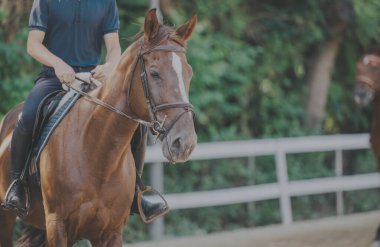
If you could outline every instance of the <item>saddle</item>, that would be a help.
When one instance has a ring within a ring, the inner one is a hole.
[[[38,164],[40,156],[49,139],[49,138],[59,124],[64,118],[81,96],[78,92],[70,89],[65,85],[63,85],[63,89],[52,93],[46,96],[39,105],[36,117],[32,139],[32,146],[27,164],[30,176],[37,175],[38,184],[40,185],[39,170]],[[99,82],[90,78],[90,73],[78,73],[77,76],[80,80],[76,80],[70,85],[75,89],[85,92],[91,91],[100,85]],[[26,169],[24,170],[22,178],[25,175]]]

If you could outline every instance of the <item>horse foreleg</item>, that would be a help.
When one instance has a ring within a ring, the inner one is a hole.
[[[16,219],[15,215],[9,212],[0,209],[0,220],[1,224],[0,237],[0,247],[12,247],[13,245],[12,240],[12,236],[13,230],[15,223],[15,219]]]
[[[66,228],[63,220],[54,213],[52,213],[46,215],[46,223],[47,239],[49,246],[50,247],[63,247],[67,246],[67,240],[68,242]]]

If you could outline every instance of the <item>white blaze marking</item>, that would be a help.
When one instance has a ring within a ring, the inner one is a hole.
[[[0,158],[6,150],[8,148],[11,141],[12,136],[13,132],[9,134],[3,141],[0,146]]]
[[[179,56],[173,52],[172,53],[172,65],[177,75],[177,76],[179,83],[179,87],[180,93],[182,97],[183,101],[184,101],[187,103],[189,102],[186,92],[185,87],[182,70],[182,65],[181,60]]]

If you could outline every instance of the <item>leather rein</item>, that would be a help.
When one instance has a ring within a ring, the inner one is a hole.
[[[131,89],[138,63],[141,69],[140,77],[146,101],[151,117],[152,121],[146,121],[136,116],[130,115],[95,97],[81,90],[72,87],[69,83],[65,83],[68,87],[86,98],[90,101],[107,109],[130,120],[137,122],[150,128],[157,139],[163,140],[175,124],[185,113],[190,112],[194,115],[193,107],[190,103],[184,102],[164,103],[156,105],[151,97],[151,94],[149,88],[149,84],[144,61],[144,55],[157,51],[176,52],[181,52],[185,53],[186,49],[178,45],[158,45],[144,51],[144,43],[142,38],[141,41],[140,53],[137,55],[137,59],[134,66],[131,79],[129,84],[128,97],[128,107],[130,104],[130,99]],[[165,115],[164,119],[160,121],[157,117],[157,113],[161,111],[175,108],[181,108],[184,110],[179,113],[169,125],[165,128],[165,123],[167,116]],[[76,77],[74,78],[82,82],[88,83],[80,78]]]

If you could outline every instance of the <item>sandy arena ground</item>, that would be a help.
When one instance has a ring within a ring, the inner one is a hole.
[[[273,226],[251,229],[238,230],[238,231],[213,234],[205,236],[198,236],[151,242],[126,245],[129,247],[370,247],[377,227],[380,222],[380,210],[374,212],[347,216],[340,218],[332,218],[302,223],[296,223],[292,226],[288,227],[278,226]]]

